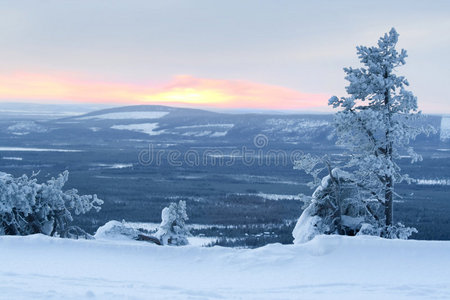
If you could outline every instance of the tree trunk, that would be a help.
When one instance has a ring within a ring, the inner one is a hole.
[[[391,176],[387,178],[387,179],[385,195],[385,212],[386,222],[385,220],[386,226],[394,225],[393,224],[393,180]]]
[[[392,113],[390,108],[390,104],[391,96],[390,91],[387,87],[384,94],[385,115],[386,119],[385,120],[386,124],[385,143],[386,143],[385,156],[388,161],[393,161],[393,144],[391,135],[392,125]],[[385,210],[386,226],[393,225],[393,197],[394,179],[392,174],[385,177]],[[387,69],[384,74],[384,78],[387,79],[389,76]]]

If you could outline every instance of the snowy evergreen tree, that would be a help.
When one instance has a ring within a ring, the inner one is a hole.
[[[186,226],[186,222],[188,218],[186,211],[186,202],[181,200],[177,203],[172,203],[167,207],[162,210],[162,221],[155,236],[160,240],[163,245],[176,245],[174,246],[187,245],[188,243],[187,236],[191,235],[190,234]]]
[[[53,236],[68,237],[73,238],[84,237],[89,238],[90,236],[77,226],[69,226],[70,222],[73,221],[72,212],[77,215],[86,213],[92,209],[99,211],[103,201],[98,199],[96,195],[78,195],[78,191],[74,189],[63,191],[64,184],[67,182],[69,173],[65,171],[56,178],[52,178],[45,183],[38,184],[36,179],[30,178],[25,175],[16,178],[9,174],[0,172],[0,234],[13,235],[25,235],[39,233]]]
[[[430,127],[416,126],[418,119],[422,117],[417,105],[417,98],[406,88],[409,84],[405,77],[396,75],[396,68],[405,64],[406,50],[397,51],[398,34],[393,27],[390,32],[379,39],[377,46],[370,47],[362,46],[357,47],[357,54],[363,66],[359,68],[344,68],[349,85],[345,88],[349,96],[339,98],[335,96],[328,101],[330,106],[341,109],[336,113],[334,122],[337,144],[345,148],[350,159],[340,167],[352,173],[351,177],[346,176],[346,184],[352,184],[355,189],[350,197],[336,197],[336,193],[342,183],[332,179],[333,174],[330,168],[326,186],[317,189],[333,191],[337,204],[349,199],[359,213],[351,217],[363,217],[356,228],[389,238],[407,238],[416,229],[406,228],[400,224],[394,225],[393,209],[395,184],[404,181],[411,181],[407,174],[402,174],[396,161],[403,152],[410,155],[413,163],[422,158],[409,146],[409,142],[421,133],[429,134],[435,130]],[[313,175],[315,184],[319,183],[318,176],[325,168],[317,167],[321,158],[306,156],[294,166]],[[318,204],[327,203],[322,209],[331,204],[327,199],[331,193],[321,194],[316,190],[311,203],[314,207],[304,211],[312,217],[318,215]],[[318,232],[325,233],[333,229],[328,228],[328,222]],[[297,225],[294,235],[298,235],[301,223]],[[342,217],[334,220],[340,220],[336,225],[341,226]],[[333,209],[329,212],[335,213],[342,210]]]
[[[394,189],[395,184],[410,179],[407,175],[403,174],[395,161],[403,150],[412,157],[412,162],[421,160],[421,156],[408,146],[409,142],[421,133],[430,133],[433,129],[414,126],[414,123],[421,115],[417,105],[417,98],[406,88],[409,84],[405,77],[396,75],[396,68],[405,64],[406,50],[397,51],[398,34],[393,27],[389,33],[379,39],[377,46],[369,47],[361,46],[357,47],[358,58],[364,66],[356,69],[350,68],[344,68],[349,85],[345,88],[349,96],[340,98],[334,96],[329,101],[330,106],[343,109],[337,113],[335,119],[336,132],[338,139],[338,144],[347,148],[352,158],[348,166],[357,168],[355,172],[360,185],[371,192],[376,199],[384,206],[385,212],[384,218],[386,227],[394,225],[393,211]]]

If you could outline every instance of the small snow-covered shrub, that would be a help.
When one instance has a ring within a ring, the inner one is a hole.
[[[0,172],[0,234],[7,235],[25,235],[39,233],[47,235],[74,238],[91,238],[91,236],[78,227],[68,225],[73,221],[72,212],[77,215],[86,213],[93,209],[99,211],[103,201],[98,199],[96,195],[78,195],[78,191],[74,189],[63,191],[64,184],[67,182],[69,173],[65,171],[56,178],[52,178],[45,183],[37,183],[36,179],[27,177],[26,175],[16,178],[9,174]]]
[[[363,235],[376,236],[380,236],[382,231],[382,228],[376,227],[374,225],[366,223],[363,223],[358,233],[356,234],[359,236]]]
[[[310,199],[309,204],[305,209],[299,219],[294,229],[293,234],[295,243],[303,243],[308,241],[320,234],[329,234],[356,235],[364,222],[372,224],[376,222],[372,215],[367,214],[367,207],[373,206],[373,201],[363,202],[360,197],[359,190],[355,187],[352,174],[336,168],[323,178]]]
[[[149,231],[145,229],[141,228],[137,228],[128,223],[123,220],[121,222],[112,220],[114,221],[109,221],[104,225],[98,228],[94,236],[95,239],[118,240],[132,240],[143,241],[156,244],[161,245],[160,240],[152,235],[154,232],[153,230]]]
[[[127,225],[125,221],[120,222],[113,220],[114,221],[109,221],[104,225],[98,228],[94,236],[97,239],[137,239],[140,233],[138,230]]]
[[[392,225],[386,228],[384,233],[384,237],[392,239],[403,239],[405,240],[409,238],[413,233],[417,233],[418,232],[416,228],[408,227],[404,227],[406,226],[401,223],[397,223],[396,227]]]
[[[190,234],[185,223],[188,219],[186,211],[186,202],[181,200],[177,203],[172,203],[167,207],[162,210],[162,221],[155,236],[160,240],[163,245],[176,245],[174,246],[187,245],[188,243],[187,236],[191,235]]]

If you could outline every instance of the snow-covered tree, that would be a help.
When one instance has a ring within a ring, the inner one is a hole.
[[[177,203],[172,203],[167,207],[162,210],[162,221],[155,236],[160,240],[163,245],[174,245],[176,246],[185,245],[189,244],[187,238],[190,234],[186,226],[186,222],[188,218],[186,211],[186,202],[181,200]]]
[[[86,213],[92,209],[99,211],[103,201],[98,199],[96,195],[78,195],[78,191],[74,189],[63,191],[64,184],[67,182],[69,173],[65,171],[56,178],[52,178],[45,183],[37,183],[37,180],[32,177],[30,178],[26,175],[16,178],[9,174],[0,172],[0,234],[13,235],[25,235],[37,233],[42,233],[47,235],[73,238],[90,236],[77,226],[69,226],[70,222],[73,221],[72,212],[77,215]]]
[[[362,187],[372,192],[374,197],[385,207],[385,224],[388,228],[394,224],[393,212],[394,188],[395,184],[409,179],[408,175],[402,174],[396,160],[403,150],[411,156],[413,162],[421,160],[420,156],[409,146],[409,142],[421,133],[430,133],[433,129],[416,126],[414,122],[421,116],[417,103],[417,98],[406,88],[409,84],[405,77],[396,74],[397,67],[404,65],[407,52],[403,48],[399,53],[396,49],[399,35],[393,27],[389,33],[380,38],[377,45],[371,47],[361,46],[357,47],[357,55],[364,67],[356,68],[344,68],[349,85],[345,88],[349,96],[339,98],[335,96],[329,100],[329,105],[342,109],[335,116],[335,130],[338,140],[338,144],[347,148],[352,158],[348,165],[356,168],[356,174]]]
[[[405,237],[416,229],[394,224],[393,207],[395,194],[394,189],[396,183],[410,180],[407,174],[402,174],[400,168],[396,162],[401,154],[406,153],[411,156],[412,163],[422,159],[408,143],[421,133],[429,134],[435,130],[430,127],[419,126],[417,121],[422,116],[417,105],[417,98],[406,88],[409,84],[405,77],[396,74],[397,67],[404,65],[407,54],[404,49],[397,51],[398,34],[393,27],[389,33],[380,38],[376,46],[369,47],[363,46],[357,47],[357,54],[363,66],[359,68],[344,68],[349,85],[345,88],[349,96],[340,98],[333,96],[329,101],[330,106],[341,109],[336,113],[334,122],[337,144],[345,148],[350,159],[339,168],[349,170],[352,174],[351,181],[357,192],[351,199],[355,206],[363,205],[376,201],[383,211],[380,215],[380,209],[365,209],[365,214],[370,215],[370,220],[377,220],[369,225],[373,227],[372,232],[377,232],[384,237]],[[306,170],[314,176],[317,184],[319,174],[324,168],[315,168],[320,159],[310,156],[298,162],[296,168]],[[364,226],[365,231],[369,231],[368,226]],[[329,176],[333,175],[330,169]]]

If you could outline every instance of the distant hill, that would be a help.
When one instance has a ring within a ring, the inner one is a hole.
[[[252,144],[255,136],[260,135],[267,137],[267,143],[274,145],[283,145],[287,147],[320,148],[328,149],[334,147],[331,124],[333,116],[329,114],[306,114],[220,113],[197,109],[171,107],[155,105],[138,105],[104,109],[78,115],[48,120],[34,120],[20,121],[12,118],[3,121],[0,136],[7,143],[11,142],[11,135],[15,144],[40,145],[45,141],[45,145],[60,145],[75,146],[84,145],[106,147],[135,147],[147,142],[178,144],[194,144],[233,145]],[[419,137],[416,144],[426,147],[446,147],[449,142],[447,126],[440,131],[441,124],[448,124],[447,119],[439,116],[429,116],[423,121],[438,128],[439,134],[429,137]]]

